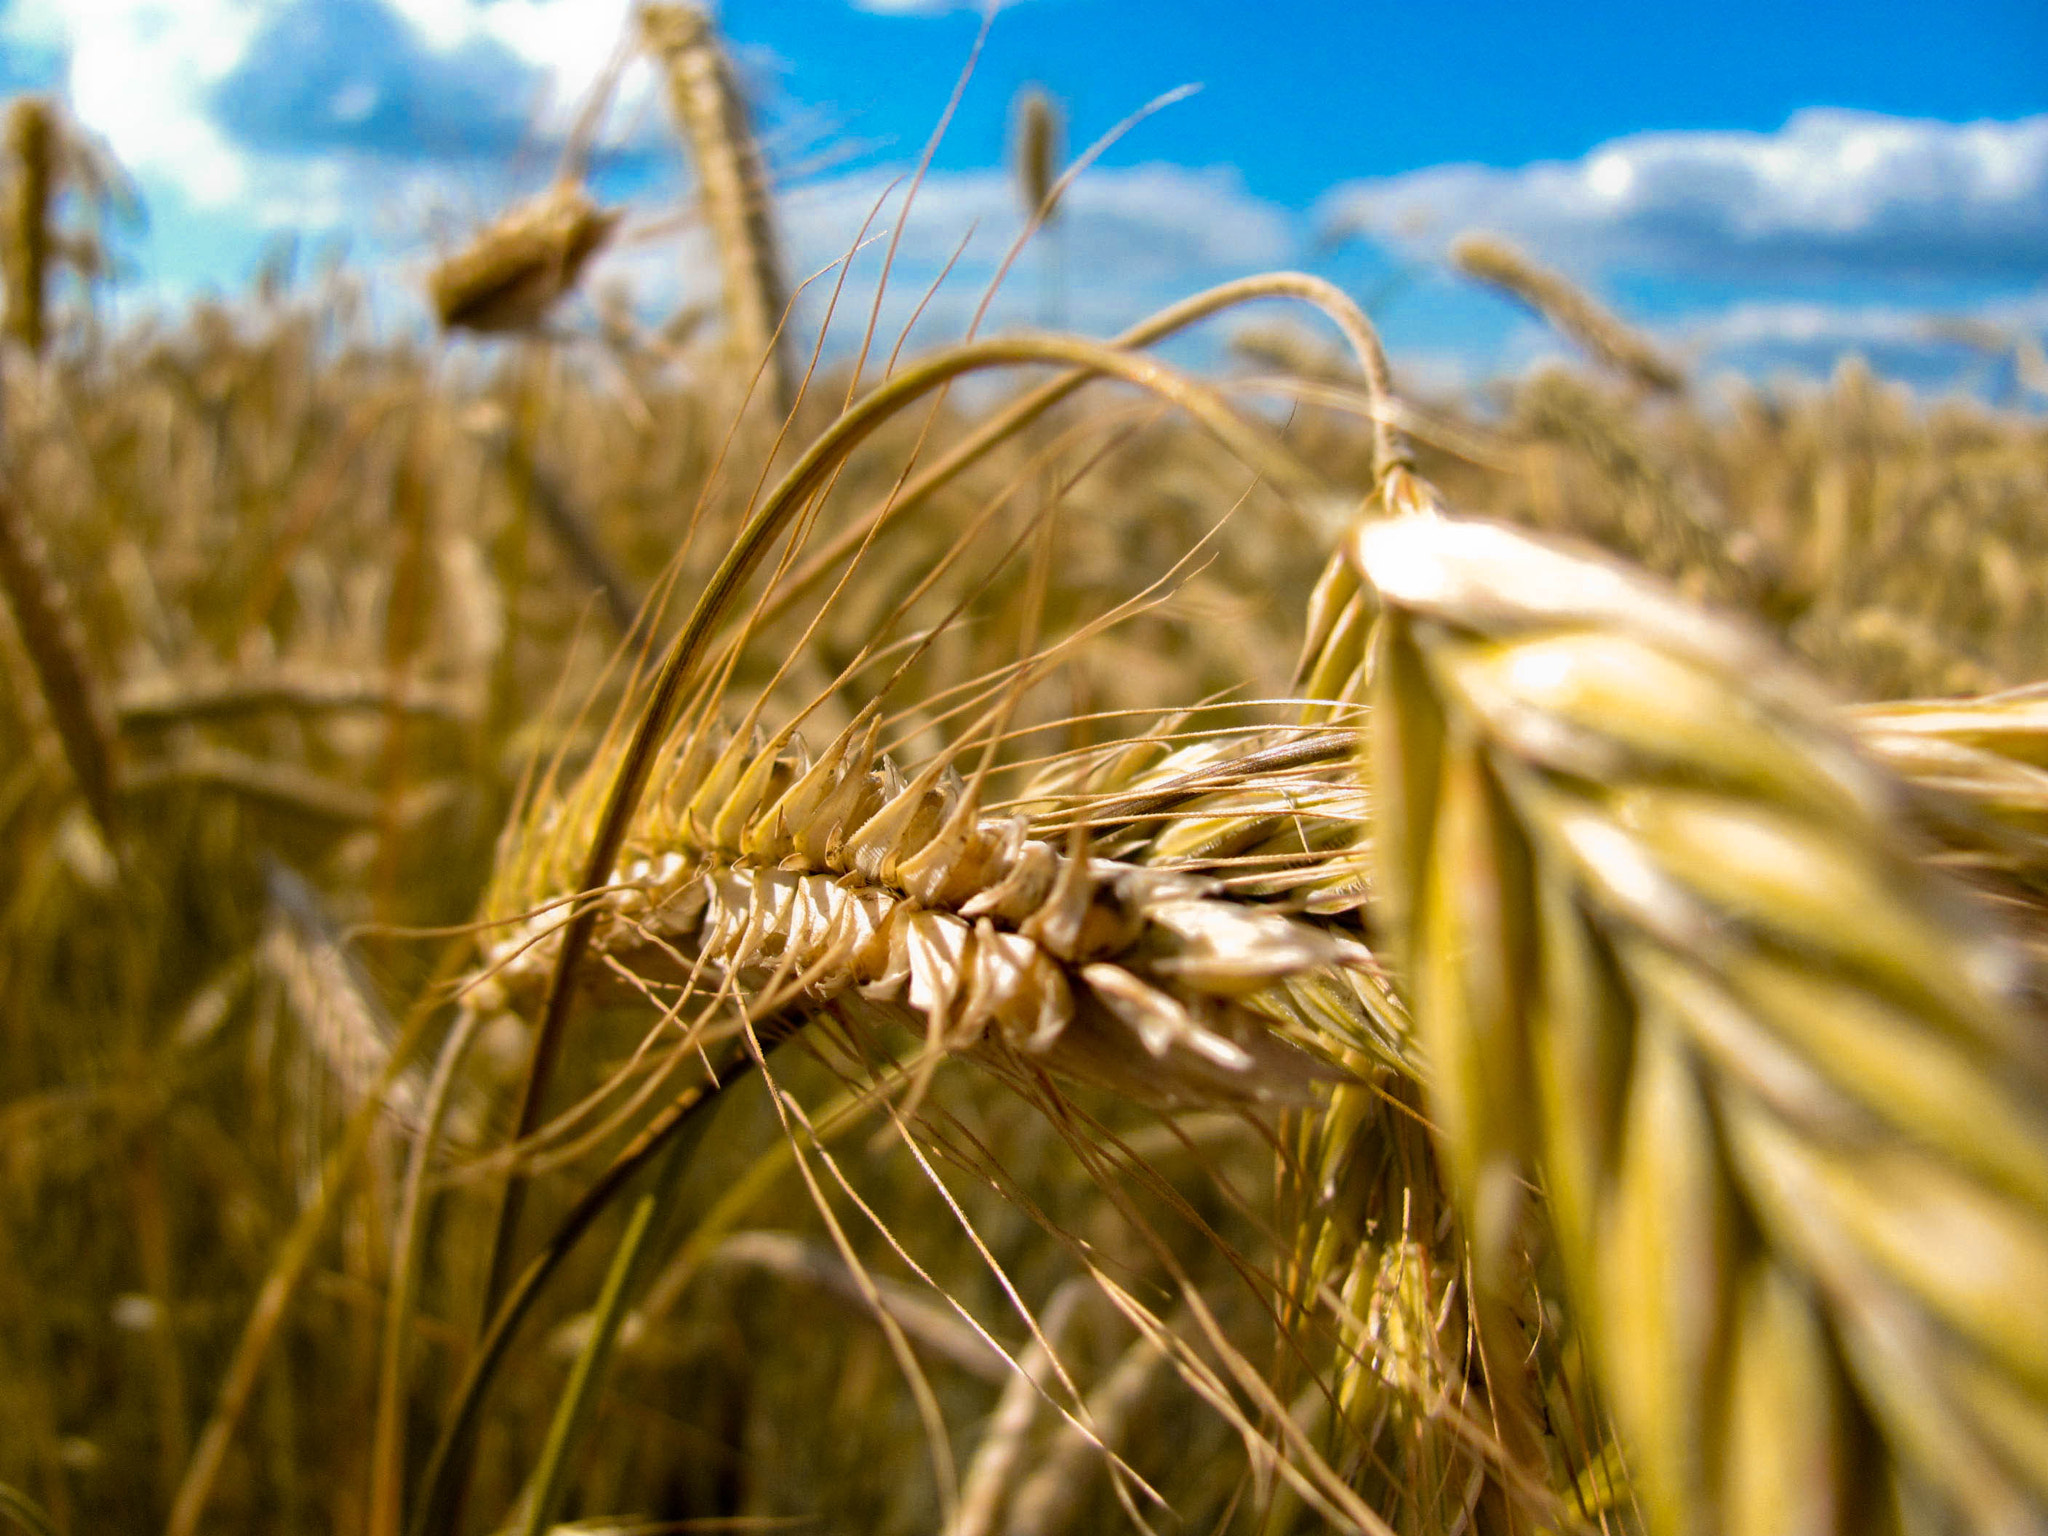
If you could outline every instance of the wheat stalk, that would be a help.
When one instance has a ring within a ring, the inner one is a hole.
[[[1387,609],[1375,656],[1370,752],[1378,913],[1406,984],[1429,1063],[1430,1105],[1474,1244],[1479,1287],[1499,1286],[1519,1238],[1527,1178],[1539,1177],[1573,1308],[1629,1446],[1652,1527],[1666,1533],[1750,1530],[1791,1518],[1801,1529],[1858,1530],[1925,1518],[2002,1532],[2033,1529],[2048,1486],[2048,1313],[2038,1303],[2048,1259],[2048,1036],[2018,998],[2016,954],[1984,912],[1919,864],[1900,786],[1855,751],[1823,697],[1757,635],[1689,608],[1625,568],[1493,525],[1421,517],[1364,527],[1352,551]]]
[[[468,715],[467,702],[453,689],[414,685],[394,697],[383,678],[367,673],[295,665],[227,673],[170,674],[125,684],[115,693],[112,708],[123,732],[170,730],[180,726],[271,713],[311,716],[340,712],[397,709],[426,718],[457,721]]]

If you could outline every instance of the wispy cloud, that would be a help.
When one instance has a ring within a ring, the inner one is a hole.
[[[1708,365],[1753,375],[1825,373],[1850,354],[1863,358],[1884,375],[1931,389],[1967,386],[2015,391],[2020,385],[2019,347],[2030,337],[2037,347],[2048,326],[2048,292],[1984,304],[1959,315],[1894,304],[1833,304],[1804,301],[1748,300],[1677,323],[1666,330],[1671,343]]]
[[[1857,278],[1893,280],[2013,280],[2048,271],[2048,115],[2007,122],[1941,123],[1830,109],[1798,112],[1777,133],[1650,132],[1611,141],[1579,160],[1505,169],[1453,164],[1338,187],[1320,205],[1323,215],[1397,245],[1433,247],[1468,227],[1495,229],[1580,272],[1638,271],[1746,282]]]

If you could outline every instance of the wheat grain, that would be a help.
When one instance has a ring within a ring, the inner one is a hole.
[[[1033,835],[1028,820],[981,815],[976,794],[940,760],[909,779],[875,749],[873,717],[846,731],[814,761],[792,734],[769,745],[699,730],[666,757],[659,790],[635,827],[593,939],[594,953],[648,986],[711,990],[706,978],[737,988],[756,1017],[793,1004],[815,1010],[842,999],[889,1005],[922,1022],[935,1051],[962,1051],[988,1044],[1153,1101],[1298,1099],[1320,1074],[1313,1057],[1279,1040],[1279,1021],[1309,1034],[1280,991],[1286,982],[1341,967],[1371,969],[1364,947],[1278,913],[1222,899],[1209,880],[1071,852]],[[502,996],[537,987],[556,962],[545,926],[503,938],[487,965]],[[499,910],[520,911],[563,885],[560,874],[526,869],[496,898]]]

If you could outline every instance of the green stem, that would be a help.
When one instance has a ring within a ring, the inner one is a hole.
[[[552,1236],[508,1290],[483,1337],[457,1393],[455,1409],[433,1453],[424,1477],[422,1499],[408,1528],[409,1536],[456,1531],[485,1399],[519,1329],[545,1285],[595,1220],[656,1157],[706,1118],[706,1111],[756,1064],[750,1055],[729,1066],[718,1083],[693,1090],[641,1133],[570,1209]],[[664,1184],[671,1182],[679,1167],[664,1170]]]

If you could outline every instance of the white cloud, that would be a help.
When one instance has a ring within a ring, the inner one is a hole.
[[[446,139],[469,114],[475,140],[522,131],[545,94],[548,110],[533,132],[545,139],[560,133],[614,54],[632,0],[215,0],[18,0],[0,11],[0,46],[51,51],[65,60],[66,90],[72,109],[144,183],[205,211],[267,210],[268,217],[290,217],[294,178],[311,181],[302,211],[329,204],[339,169],[319,163],[319,154],[336,148],[422,163],[448,157]],[[623,83],[622,120],[650,88],[643,68]],[[260,97],[270,119],[259,124],[238,119],[233,106]],[[421,142],[403,143],[402,132],[425,117]],[[434,142],[435,107],[453,124]],[[294,101],[299,86],[318,92],[319,100]],[[406,91],[438,100],[393,99]],[[300,62],[287,70],[271,54]]]
[[[2048,114],[2009,122],[1943,123],[1816,107],[1796,114],[1776,133],[1664,131],[1612,140],[1579,160],[1500,169],[1471,165],[1442,166],[1337,188],[1322,201],[1323,215],[1396,245],[1434,246],[1471,227],[1494,229],[1524,242],[1544,258],[1583,272],[1633,270],[1741,281],[1826,278],[2010,280],[2048,270]]]
[[[1748,300],[1676,323],[1667,329],[1673,343],[1703,360],[1755,374],[1782,371],[1823,374],[1845,355],[1862,355],[1885,374],[1925,385],[1943,386],[1978,374],[2028,337],[2038,344],[2048,332],[2048,291],[1978,306],[1962,312],[1941,312],[1895,304],[1833,304],[1802,301]],[[1973,334],[1967,338],[1957,335],[1958,322]]]
[[[634,0],[387,0],[392,9],[413,25],[430,47],[444,54],[480,41],[500,45],[529,66],[553,73],[556,101],[574,101],[595,82],[616,49]]]
[[[69,96],[78,117],[105,139],[116,156],[135,173],[172,182],[198,207],[218,208],[235,202],[248,191],[247,166],[207,111],[210,92],[239,63],[262,22],[266,7],[248,0],[20,0],[0,23],[0,46],[13,39],[69,54]]]

